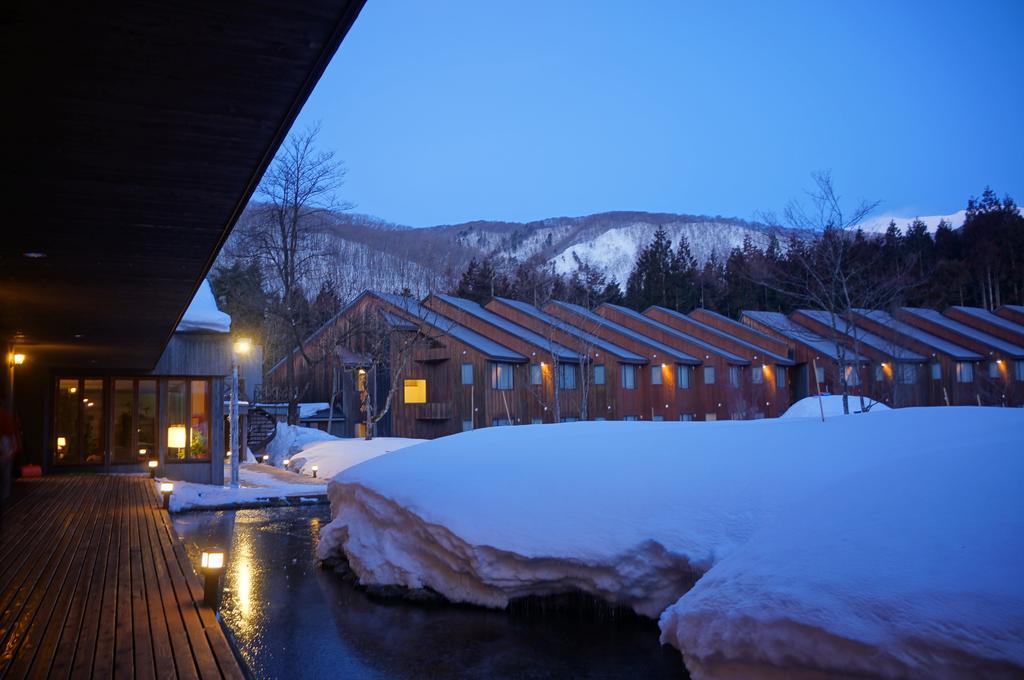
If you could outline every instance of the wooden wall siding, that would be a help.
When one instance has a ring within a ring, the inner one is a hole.
[[[645,389],[639,390],[621,390],[621,375],[615,381],[621,396],[618,403],[620,415],[645,415],[645,420],[657,415],[663,416],[665,420],[679,420],[683,414],[693,415],[698,413],[700,406],[694,388],[678,389],[675,359],[670,359],[667,366],[662,371],[662,386],[650,385]],[[638,383],[651,380],[650,366],[663,364],[665,357],[658,357],[658,348],[627,334],[621,333],[611,326],[593,323],[591,319],[587,319],[560,305],[550,304],[543,307],[544,311],[569,323],[578,324],[595,335],[640,355],[648,357],[651,361],[648,365],[638,367]]]
[[[1002,317],[1010,320],[1018,324],[1024,324],[1024,305],[1002,305],[994,310],[994,313]]]
[[[721,420],[730,418],[738,413],[752,418],[755,410],[750,409],[753,403],[744,392],[744,386],[749,384],[749,371],[744,375],[739,390],[729,385],[729,363],[725,357],[651,325],[646,321],[621,312],[611,307],[601,306],[594,310],[600,315],[638,332],[645,334],[655,340],[701,360],[701,365],[694,367],[690,390],[677,389],[674,393],[677,399],[682,400],[676,407],[677,412],[686,412],[691,404],[695,405],[696,420],[703,420],[710,414]],[[715,370],[715,382],[709,386],[703,383],[703,370],[704,366],[713,366]],[[650,375],[641,376],[649,386]],[[692,397],[687,393],[691,390],[695,393]]]
[[[994,320],[987,319],[954,307],[950,307],[942,311],[945,316],[976,329],[1012,343],[1024,344],[1024,325],[1018,324],[1010,320],[993,314]]]
[[[856,317],[858,325],[869,331],[928,357],[929,361],[926,371],[928,377],[926,381],[927,405],[934,406],[946,405],[947,401],[951,405],[976,405],[979,394],[976,384],[979,380],[978,373],[981,365],[975,365],[974,375],[975,381],[971,383],[958,383],[955,378],[955,360],[950,355],[912,337],[898,332],[886,325],[878,322],[863,314],[857,313]],[[931,365],[934,361],[940,364],[940,377],[937,381],[931,377]]]
[[[999,405],[1016,406],[1024,404],[1024,383],[1014,380],[1013,365],[1018,356],[1005,353],[1002,349],[917,315],[901,310],[896,310],[896,317],[900,320],[930,333],[938,337],[980,354],[985,359],[975,364],[975,389],[977,394],[975,404],[979,396],[983,405]],[[990,375],[990,362],[997,362],[997,378]]]
[[[208,376],[212,375],[225,376],[232,371],[232,349],[230,335],[226,333],[174,333],[150,375],[159,376]]]
[[[738,338],[762,347],[781,356],[788,356],[791,349],[791,344],[772,336],[758,331],[745,324],[714,312],[699,308],[690,312],[688,315],[699,321]]]
[[[789,343],[791,356],[795,364],[789,371],[791,382],[791,400],[796,401],[803,397],[816,396],[820,390],[822,394],[835,392],[840,387],[838,363],[828,357],[824,357],[813,347],[784,335],[769,326],[745,316],[742,322],[759,332]],[[814,363],[824,371],[824,381],[819,384],[815,382]]]
[[[860,367],[860,375],[863,389],[859,390],[872,399],[893,407],[923,406],[929,404],[928,383],[930,376],[927,362],[905,362],[916,365],[916,382],[908,385],[900,383],[894,366],[903,362],[896,360],[892,353],[883,352],[863,343],[859,343],[859,353],[871,360],[870,365]],[[824,337],[829,338],[835,335],[832,328],[819,320],[796,311],[789,316],[791,320]],[[883,381],[875,381],[875,367],[885,363],[882,367]]]
[[[748,393],[747,404],[742,405],[738,412],[762,413],[766,417],[776,417],[785,411],[791,403],[788,387],[783,389],[777,389],[775,379],[778,369],[788,367],[789,361],[784,364],[777,364],[777,359],[766,355],[766,348],[759,346],[751,346],[711,331],[696,319],[691,319],[684,315],[671,313],[658,307],[651,307],[643,313],[649,317],[712,345],[742,357],[750,362],[750,366],[741,367],[744,391]],[[766,377],[760,385],[754,385],[752,375],[754,366],[761,366]],[[782,358],[788,358],[788,351],[777,353]]]

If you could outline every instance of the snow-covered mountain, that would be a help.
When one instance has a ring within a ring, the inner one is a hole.
[[[926,224],[929,232],[934,232],[941,221],[946,221],[952,228],[956,229],[962,226],[966,218],[966,209],[949,215],[936,215],[909,217],[905,216],[885,215],[870,218],[859,225],[865,232],[876,233],[884,233],[892,221],[904,232],[915,219],[920,220]]]

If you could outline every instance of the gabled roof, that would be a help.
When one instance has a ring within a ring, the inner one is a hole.
[[[977,361],[983,359],[981,355],[918,328],[912,325],[897,319],[885,311],[877,310],[855,309],[855,312],[877,323],[958,360],[967,361]]]
[[[494,298],[498,301],[579,339],[587,344],[619,357],[623,362],[642,364],[647,363],[648,359],[629,350],[576,327],[546,313],[534,306],[527,303],[504,298]]]
[[[518,338],[523,341],[553,354],[561,361],[572,362],[579,362],[581,358],[580,354],[529,329],[515,323],[487,309],[473,301],[442,294],[434,294],[433,296],[471,315],[484,322],[502,330]]]
[[[755,335],[763,338],[768,341],[777,342],[781,341],[757,329],[742,323],[722,314],[706,308],[700,308],[700,312],[717,318],[724,322]],[[688,318],[692,318],[692,311]]]
[[[621,306],[608,303],[604,303],[600,307],[614,310],[659,330],[666,334],[699,347],[709,354],[715,354],[723,357],[730,363],[738,365],[750,365],[750,361],[700,339],[680,331],[631,309]]]
[[[412,298],[399,295],[377,293],[370,293],[388,303],[404,311],[442,333],[446,334],[475,349],[491,359],[515,362],[526,362],[526,357],[432,310],[424,306]]]
[[[1024,358],[1024,348],[1011,342],[1007,341],[948,317],[935,310],[922,308],[901,307],[901,311],[940,326],[960,335],[999,351],[999,352],[1016,359]]]
[[[552,303],[592,322],[597,326],[608,328],[618,333],[643,343],[657,350],[678,363],[689,364],[699,364],[700,360],[690,355],[652,339],[630,328],[617,323],[581,306],[566,302],[558,301],[552,301]]]
[[[1024,336],[1024,326],[1004,317],[998,315],[993,312],[983,308],[963,306],[952,306],[950,308],[971,316],[991,325],[999,327],[1011,332]]]
[[[775,364],[780,365],[792,366],[795,362],[788,358],[775,353],[765,348],[746,341],[738,337],[731,335],[691,317],[673,310],[659,306],[651,306],[645,313],[651,309],[656,309],[682,321],[692,324],[704,331],[728,341],[735,343],[748,349],[760,353],[766,357],[772,359]]]
[[[907,363],[922,363],[928,361],[927,357],[870,332],[855,324],[850,324],[856,335],[856,340],[863,345],[891,356],[897,361]],[[800,309],[799,313],[826,325],[830,325],[829,313],[822,310]]]
[[[835,342],[824,337],[796,323],[780,312],[775,312],[751,310],[743,310],[740,314],[772,329],[787,338],[810,347],[821,354],[831,359],[838,361],[838,355]],[[848,349],[846,359],[850,361],[867,362],[866,358]]]

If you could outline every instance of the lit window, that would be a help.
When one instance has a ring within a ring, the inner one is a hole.
[[[705,366],[703,372],[704,384],[715,384],[715,366]]]
[[[464,385],[472,385],[474,381],[473,370],[473,363],[463,363],[461,366],[461,383]]]
[[[940,380],[942,372],[941,369],[941,364],[937,362],[933,362],[931,365],[931,378],[934,380]]]
[[[594,373],[594,380],[593,378],[594,385],[604,385],[606,380],[605,373],[605,367],[602,363],[601,365],[595,365],[593,369]]]
[[[503,390],[509,390],[513,389],[513,365],[509,363],[493,363],[491,367],[491,385],[492,389]]]
[[[677,385],[679,389],[689,389],[690,385],[691,367],[684,365],[677,365]]]
[[[630,389],[628,390],[636,389],[636,365],[625,364],[621,366],[621,382],[623,389]]]
[[[751,378],[752,384],[758,385],[763,384],[764,380],[764,370],[762,366],[754,366],[751,371]]]
[[[913,384],[917,382],[917,367],[912,364],[901,363],[897,365],[898,375],[900,384]]]
[[[558,364],[558,376],[560,389],[576,389],[576,366],[572,364]]]
[[[662,385],[662,374],[660,365],[658,366],[651,366],[651,385]]]
[[[729,367],[729,382],[731,387],[738,388],[740,385],[740,367],[731,365]]]
[[[427,383],[425,379],[404,380],[404,400],[406,404],[421,404],[427,401],[426,395]]]
[[[973,365],[969,362],[956,362],[956,381],[959,383],[972,383],[974,379],[973,376]]]
[[[530,364],[530,385],[542,385],[542,367],[538,364]]]

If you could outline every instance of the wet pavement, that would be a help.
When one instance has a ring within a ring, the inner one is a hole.
[[[240,652],[255,678],[685,678],[680,656],[671,648],[659,646],[657,625],[647,621],[584,623],[573,616],[512,616],[505,612],[443,605],[424,605],[374,598],[314,564],[319,527],[329,520],[328,505],[177,514],[173,522],[196,565],[202,548],[217,546],[226,549],[227,560],[221,615]]]

